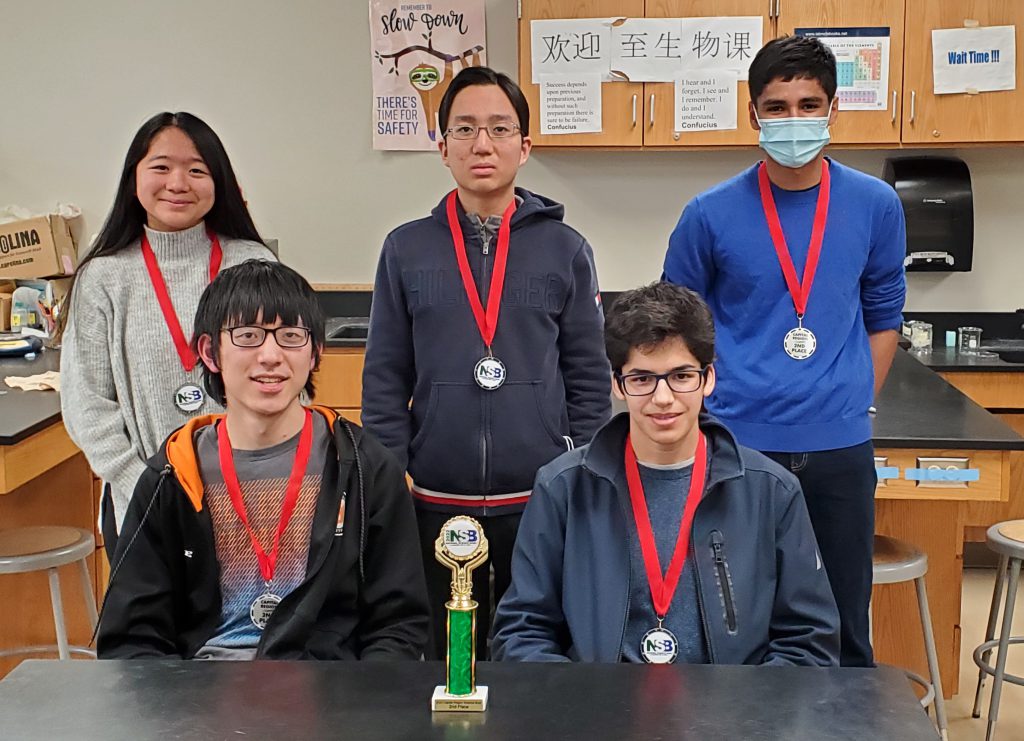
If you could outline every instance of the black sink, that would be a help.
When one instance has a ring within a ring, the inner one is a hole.
[[[1012,363],[1024,363],[1024,340],[1020,339],[994,339],[982,342],[982,350],[986,350],[997,354],[1002,361]]]
[[[330,334],[327,335],[327,339],[366,339],[368,335],[368,326],[352,325],[342,325],[333,330]]]

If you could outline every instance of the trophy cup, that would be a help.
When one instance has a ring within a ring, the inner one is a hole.
[[[479,604],[472,599],[472,572],[486,560],[488,553],[488,543],[479,522],[467,516],[456,516],[445,523],[435,544],[435,558],[452,571],[452,598],[447,604],[447,639],[446,684],[435,688],[431,701],[431,711],[480,712],[486,710],[489,689],[485,686],[476,686],[475,668],[476,648],[476,611]]]

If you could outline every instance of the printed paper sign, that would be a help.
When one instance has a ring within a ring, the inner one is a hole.
[[[934,94],[943,94],[1011,90],[1015,89],[1015,26],[988,27],[953,29],[937,29],[932,31]]]
[[[713,71],[734,69],[739,72],[738,80],[747,80],[747,73],[751,61],[762,45],[763,25],[762,16],[681,18],[683,55],[682,66],[687,72],[699,70]]]
[[[794,35],[818,38],[831,49],[836,58],[837,76],[837,96],[840,111],[870,111],[885,110],[890,106],[888,85],[890,46],[890,29],[886,27],[867,27],[863,28],[798,28],[794,30]]]
[[[589,133],[596,133],[602,131],[602,119],[601,76],[595,73],[574,77],[548,75],[542,76],[540,84],[540,106],[541,134],[547,135]]]
[[[437,108],[454,75],[464,67],[486,65],[485,45],[486,41],[484,0],[434,0],[430,2],[412,3],[407,0],[369,0],[373,94],[373,147],[378,150],[436,150],[441,133],[437,131]]]
[[[626,19],[623,23],[612,25],[611,48],[611,68],[613,73],[619,73],[632,82],[666,82],[674,80],[682,71],[682,19],[660,19]]]
[[[674,131],[679,132],[689,132],[715,130],[733,130],[737,128],[737,91],[738,73],[734,70],[722,70],[713,72],[697,72],[684,75],[675,81],[675,108],[676,112]]]
[[[531,65],[534,84],[540,84],[542,75],[563,75],[579,79],[583,76],[596,73],[604,80],[610,80],[609,67],[611,40],[611,19],[599,18],[586,18],[567,20],[531,20]]]

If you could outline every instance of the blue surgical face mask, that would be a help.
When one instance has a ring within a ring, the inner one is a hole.
[[[759,144],[772,160],[785,167],[798,168],[810,163],[830,141],[830,135],[828,127],[832,108],[830,104],[829,112],[824,117],[796,117],[760,119],[755,112],[755,117],[760,127]]]

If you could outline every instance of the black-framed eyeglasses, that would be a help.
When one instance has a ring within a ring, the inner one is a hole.
[[[235,346],[247,348],[255,348],[263,345],[268,334],[273,334],[279,347],[286,348],[299,348],[304,346],[309,342],[311,331],[305,327],[289,326],[283,326],[272,329],[256,326],[237,326],[225,328]]]
[[[502,139],[511,137],[520,131],[520,127],[516,124],[509,122],[500,122],[489,125],[481,126],[465,123],[455,125],[446,130],[445,135],[458,140],[475,140],[478,136],[480,130],[486,130],[491,139]]]
[[[695,391],[701,387],[707,376],[710,366],[697,369],[691,368],[674,370],[667,373],[659,374],[640,372],[625,374],[616,374],[616,379],[624,393],[631,396],[646,396],[654,393],[660,381],[664,380],[671,391],[678,393],[686,393]]]

